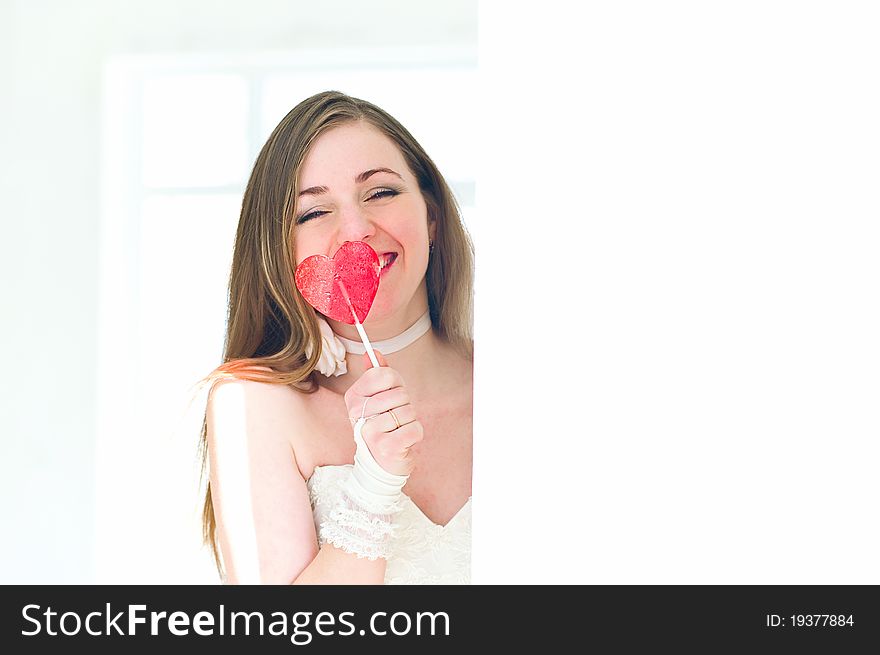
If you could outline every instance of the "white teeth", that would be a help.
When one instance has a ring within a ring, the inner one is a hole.
[[[391,261],[393,258],[393,254],[388,254],[384,256],[382,261],[380,265],[380,270],[385,268]]]

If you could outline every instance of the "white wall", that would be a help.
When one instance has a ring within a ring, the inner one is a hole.
[[[6,349],[0,392],[0,474],[3,532],[0,542],[0,583],[91,583],[101,566],[95,559],[97,388],[99,276],[101,87],[102,66],[112,54],[239,53],[311,49],[476,45],[476,1],[458,1],[438,5],[407,2],[324,2],[319,14],[310,11],[314,3],[264,0],[229,5],[207,1],[81,2],[20,0],[0,3],[0,188],[2,194],[3,254],[0,261],[4,305],[0,336]],[[139,565],[132,562],[132,577]]]

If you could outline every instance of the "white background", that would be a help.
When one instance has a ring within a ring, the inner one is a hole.
[[[492,3],[480,5],[482,161],[478,176],[478,294],[474,578],[482,582],[695,583],[880,583],[880,524],[877,520],[880,399],[880,256],[880,111],[878,14],[872,2],[724,2],[542,3],[539,11]]]

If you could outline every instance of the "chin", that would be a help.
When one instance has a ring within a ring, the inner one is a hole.
[[[364,325],[368,326],[372,323],[376,323],[384,321],[398,314],[402,314],[409,303],[401,298],[399,293],[390,293],[384,295],[380,292],[376,297]]]
[[[377,301],[373,305],[364,325],[368,327],[371,325],[385,320],[393,315],[394,311],[393,307],[388,307],[385,303],[381,303]]]

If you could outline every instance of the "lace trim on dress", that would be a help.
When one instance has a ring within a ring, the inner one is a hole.
[[[471,500],[444,526],[435,524],[427,518],[409,497],[404,493],[399,500],[399,510],[392,515],[393,527],[390,534],[383,536],[382,552],[388,555],[384,584],[469,584],[471,557]],[[337,539],[342,545],[329,541],[344,549],[346,543],[355,548],[364,546],[352,539],[334,534],[332,526],[328,533],[329,516],[339,507],[348,507],[347,502],[341,502],[352,464],[317,466],[307,483],[320,544],[329,539]],[[371,536],[377,528],[375,524],[365,522],[360,524]],[[370,554],[380,556],[378,548]]]
[[[399,507],[392,507],[390,512],[386,508],[368,507],[362,502],[356,501],[344,488],[340,490],[338,504],[330,510],[325,521],[321,522],[319,533],[319,544],[329,543],[357,557],[372,560],[379,558],[388,559],[391,553],[390,547],[394,536],[394,515],[400,511]]]

